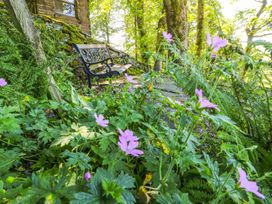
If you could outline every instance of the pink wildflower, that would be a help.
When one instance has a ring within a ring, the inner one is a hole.
[[[91,177],[91,173],[89,171],[84,174],[84,178],[87,182]]]
[[[212,51],[215,52],[216,52],[221,48],[227,45],[227,43],[228,43],[226,39],[223,39],[217,36],[216,36],[212,39],[209,33],[207,35],[207,42],[208,46],[211,46],[212,47]]]
[[[0,87],[3,87],[7,85],[7,83],[5,79],[1,78],[0,79]]]
[[[203,97],[203,91],[201,89],[197,89],[196,88],[195,93],[198,97],[199,98],[200,108],[209,108],[213,109],[217,108],[217,105],[214,104],[209,101],[208,99],[204,98]]]
[[[210,100],[205,99],[201,99],[200,101],[199,99],[200,104],[200,108],[209,108],[213,109],[217,108],[217,105],[214,104],[209,101]]]
[[[103,127],[107,127],[109,122],[108,120],[104,120],[104,116],[100,114],[97,116],[97,114],[94,114],[95,120],[96,118],[96,122],[99,126]]]
[[[172,39],[172,34],[171,33],[163,32],[163,36],[165,39],[166,40],[168,41],[166,42],[170,42],[174,39]]]
[[[131,155],[137,157],[143,154],[144,152],[141,150],[136,149],[138,146],[138,140],[139,138],[133,135],[133,132],[129,130],[125,130],[124,132],[120,130],[119,129],[119,133],[120,133],[118,145],[119,145],[120,149],[126,153],[126,155]]]
[[[199,98],[200,99],[204,98],[203,97],[203,91],[200,89],[195,89],[195,93]]]
[[[131,76],[126,73],[125,76],[128,82],[134,84],[138,82],[132,78],[134,77],[132,76]]]
[[[245,189],[246,191],[254,193],[255,195],[262,199],[265,199],[265,196],[258,191],[259,187],[258,187],[256,182],[250,181],[247,179],[247,175],[245,171],[243,169],[239,168],[238,169],[240,179],[239,177],[239,179],[240,187]]]

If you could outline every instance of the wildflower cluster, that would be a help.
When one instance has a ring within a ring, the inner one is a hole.
[[[120,135],[118,144],[121,150],[125,152],[127,155],[131,155],[137,157],[143,154],[143,151],[136,149],[138,146],[139,145],[138,140],[139,138],[134,135],[132,131],[127,129],[123,132],[122,130],[119,130]],[[104,116],[100,114],[101,115],[94,114],[95,119],[97,124],[102,127],[107,127],[109,122],[109,121],[104,119]]]

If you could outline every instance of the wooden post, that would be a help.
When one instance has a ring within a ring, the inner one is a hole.
[[[31,43],[36,61],[37,65],[43,64],[47,60],[43,49],[38,30],[35,28],[33,19],[30,13],[26,3],[25,0],[4,0],[4,2],[16,26],[25,36],[29,41]],[[57,101],[62,101],[62,96],[56,83],[51,72],[50,66],[46,68],[46,72],[48,79],[49,87],[49,92],[52,98],[53,99]]]

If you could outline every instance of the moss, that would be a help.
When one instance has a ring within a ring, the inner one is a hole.
[[[96,43],[96,41],[86,34],[81,31],[81,29],[74,25],[67,24],[67,23],[57,19],[51,17],[46,15],[37,15],[36,17],[36,21],[39,21],[39,24],[41,24],[45,25],[49,23],[50,24],[58,25],[61,26],[61,31],[69,36],[69,39],[67,43],[71,45],[72,43],[79,44]],[[38,26],[41,27],[41,25]]]

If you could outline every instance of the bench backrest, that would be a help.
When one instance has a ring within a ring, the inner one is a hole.
[[[111,60],[112,62],[112,58],[108,49],[106,45],[102,44],[74,44],[74,47],[79,54],[80,52],[81,58],[84,62],[85,63],[89,65],[95,64],[102,63],[106,61]]]

